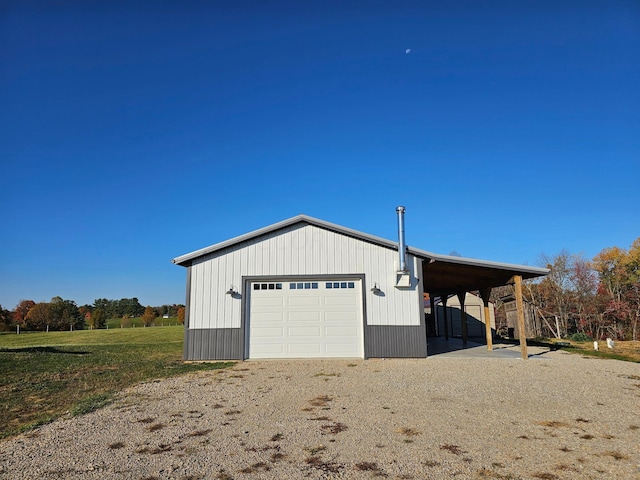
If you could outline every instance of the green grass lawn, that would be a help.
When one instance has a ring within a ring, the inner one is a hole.
[[[114,393],[143,381],[177,375],[192,371],[225,368],[233,363],[216,363],[186,364],[182,362],[183,336],[183,326],[136,328],[65,332],[4,333],[0,335],[0,438],[4,438],[48,422],[67,413],[75,414],[84,413],[109,403]]]
[[[604,359],[609,359],[640,363],[640,341],[615,341],[615,348],[607,348],[605,341],[599,341],[599,351],[593,350],[593,341],[579,342],[568,339],[556,340],[558,339],[538,339],[528,341],[528,344],[548,347],[552,349],[556,349],[560,348],[567,352],[580,354],[586,356]]]
[[[120,329],[123,323],[123,322],[131,327],[138,328],[143,328],[142,322],[140,317],[130,317],[126,321],[121,318],[111,318],[106,321],[106,325],[108,329]],[[165,318],[159,317],[154,320],[155,326],[174,326],[179,325],[177,317],[173,317]]]

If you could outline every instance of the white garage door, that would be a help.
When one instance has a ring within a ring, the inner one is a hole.
[[[286,281],[252,282],[250,286],[249,329],[249,358],[288,358],[363,357],[362,293],[360,280],[306,280],[301,282]]]

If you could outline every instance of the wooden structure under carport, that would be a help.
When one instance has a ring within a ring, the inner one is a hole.
[[[440,297],[443,303],[445,319],[445,337],[448,337],[446,315],[446,308],[447,298],[454,293],[460,301],[462,316],[462,340],[466,345],[468,336],[464,310],[465,292],[478,291],[483,301],[485,317],[489,319],[489,300],[492,288],[512,284],[514,285],[519,330],[524,332],[524,314],[522,294],[522,280],[541,276],[548,273],[548,269],[520,266],[441,255],[425,254],[429,261],[423,262],[423,287],[425,292],[429,294],[432,313],[434,309],[434,297]],[[485,323],[487,350],[493,350],[492,334],[490,323]],[[528,359],[526,337],[521,335],[520,342],[522,359]]]

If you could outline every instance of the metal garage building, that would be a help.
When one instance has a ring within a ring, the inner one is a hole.
[[[431,296],[485,289],[506,284],[514,278],[529,278],[546,274],[546,269],[494,263],[439,255],[406,246],[404,242],[403,207],[398,207],[399,239],[397,243],[310,217],[301,215],[221,243],[175,258],[173,263],[187,267],[187,290],[184,359],[189,360],[249,359],[266,358],[425,357],[427,353],[426,329],[423,308],[423,292],[430,292]]]

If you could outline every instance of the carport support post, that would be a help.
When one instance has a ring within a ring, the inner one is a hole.
[[[431,293],[429,293],[430,309],[432,320],[434,326],[435,332],[432,332],[432,334],[439,335],[437,319],[435,309],[436,308],[434,295]],[[427,329],[427,337],[428,335],[428,327]]]
[[[460,303],[461,317],[461,325],[463,345],[467,345],[468,335],[467,316],[465,308],[466,291],[456,293]]]
[[[444,330],[445,334],[445,340],[448,340],[449,336],[448,329],[448,323],[447,306],[448,296],[446,293],[443,297],[442,295],[441,298],[443,309]]]
[[[524,313],[522,291],[522,276],[518,275],[513,276],[514,282],[514,286],[517,311],[517,319],[518,331],[521,348],[521,357],[526,360],[528,358],[526,338],[526,334],[524,317]]]
[[[480,290],[480,295],[483,301],[484,307],[485,329],[487,348],[488,351],[493,351],[492,338],[491,320],[490,313],[489,302],[491,291],[491,287]]]

